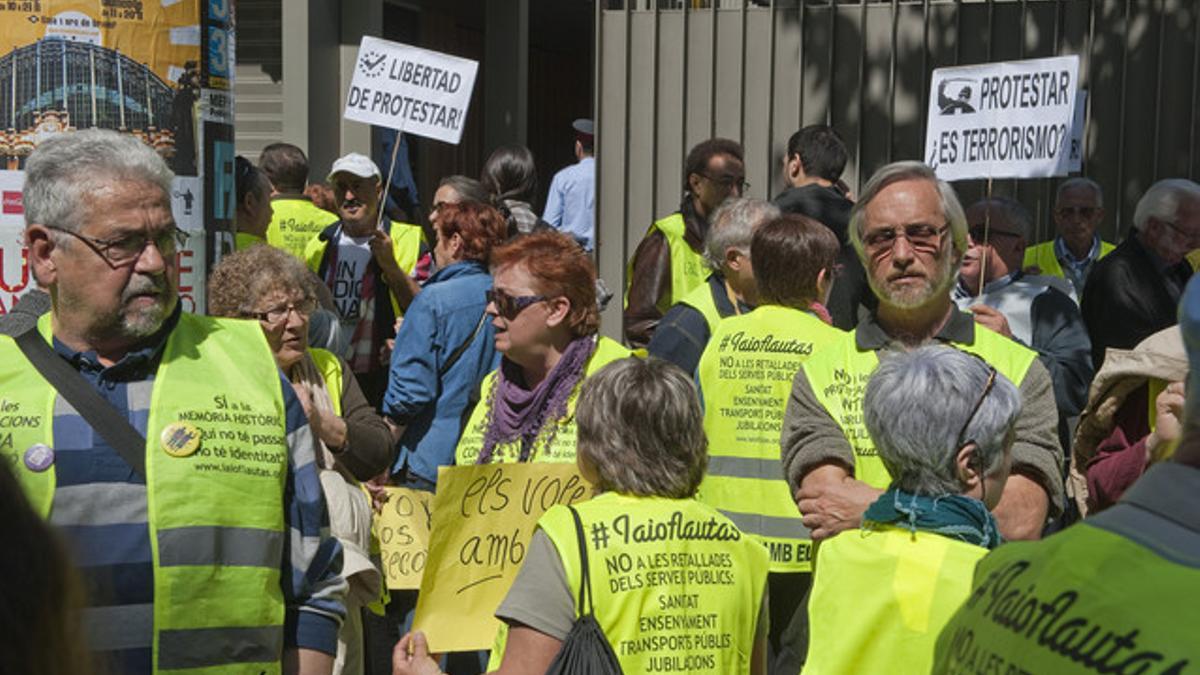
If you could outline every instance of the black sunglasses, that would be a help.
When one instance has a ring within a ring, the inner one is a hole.
[[[508,320],[512,320],[531,305],[550,299],[548,296],[539,295],[519,296],[512,296],[498,289],[490,289],[484,292],[487,302],[494,304],[499,315]]]

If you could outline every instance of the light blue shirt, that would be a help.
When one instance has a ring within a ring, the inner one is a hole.
[[[560,171],[552,178],[543,219],[558,230],[572,236],[588,251],[593,251],[595,242],[594,234],[595,165],[593,157],[585,157],[579,162]]]

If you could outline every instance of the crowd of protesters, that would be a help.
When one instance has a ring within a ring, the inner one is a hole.
[[[0,440],[0,487],[25,491],[2,524],[27,544],[40,580],[0,595],[1,646],[19,673],[107,672],[470,673],[572,672],[586,613],[598,624],[609,672],[811,673],[1184,672],[1200,653],[1189,631],[1200,616],[1200,397],[1189,397],[1200,334],[1200,185],[1187,179],[1161,179],[1141,195],[1123,242],[1103,241],[1104,187],[1081,176],[1057,184],[1052,241],[1033,241],[1034,215],[1017,200],[994,194],[968,206],[922,162],[880,166],[855,196],[841,180],[848,152],[833,128],[807,126],[788,139],[781,177],[789,187],[772,202],[749,198],[742,146],[722,137],[697,143],[684,160],[680,209],[654,221],[628,262],[620,341],[601,335],[600,315],[609,294],[595,272],[593,123],[576,121],[575,164],[554,177],[546,210],[538,215],[536,158],[523,146],[500,146],[485,162],[481,177],[444,176],[428,207],[428,226],[388,206],[379,165],[351,152],[315,179],[301,147],[272,143],[255,163],[237,157],[236,249],[210,271],[207,318],[183,313],[176,302],[178,230],[169,211],[169,173],[153,151],[114,133],[90,130],[47,140],[28,159],[25,203],[31,267],[41,289],[4,318],[0,348],[0,427],[33,409],[46,414]],[[436,492],[440,467],[504,462],[575,462],[597,495],[573,509],[551,508],[532,535],[521,572],[495,614],[504,624],[494,651],[432,656],[414,615],[417,591],[387,591],[371,530],[392,486]],[[583,536],[617,517],[704,524],[714,536],[604,544],[604,555],[701,557],[729,562],[721,588],[624,589],[599,560],[600,543]],[[667,592],[722,642],[649,640],[663,615]],[[240,417],[199,414],[210,406],[260,412],[255,442],[237,445]],[[199,453],[209,464],[201,476],[170,460]],[[0,564],[18,579],[22,559],[10,546]],[[224,457],[254,456],[253,471]],[[199,440],[230,437],[233,451]]]

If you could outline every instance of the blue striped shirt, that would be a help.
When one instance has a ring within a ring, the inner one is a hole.
[[[112,673],[152,673],[154,579],[145,481],[63,398],[57,397],[53,425],[57,484],[51,520],[64,534],[85,584],[87,600],[82,619],[89,644]],[[336,653],[336,634],[345,611],[341,600],[348,586],[341,576],[341,545],[329,534],[329,524],[314,455],[314,440],[304,412],[289,383],[279,374],[286,410],[289,462],[284,499],[285,520],[290,532],[281,562],[283,594],[288,607],[284,645]],[[164,326],[153,346],[131,352],[110,367],[101,366],[94,352],[76,352],[55,339],[53,348],[79,371],[141,434],[146,434],[153,383],[167,337],[178,321],[178,310]]]

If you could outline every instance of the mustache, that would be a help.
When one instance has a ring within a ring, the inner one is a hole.
[[[167,283],[165,277],[153,277],[141,275],[136,275],[131,278],[129,283],[122,293],[122,301],[128,301],[138,296],[145,295],[164,296],[167,290]]]
[[[357,199],[346,199],[342,204],[342,208],[349,208],[363,206],[363,202]]]

